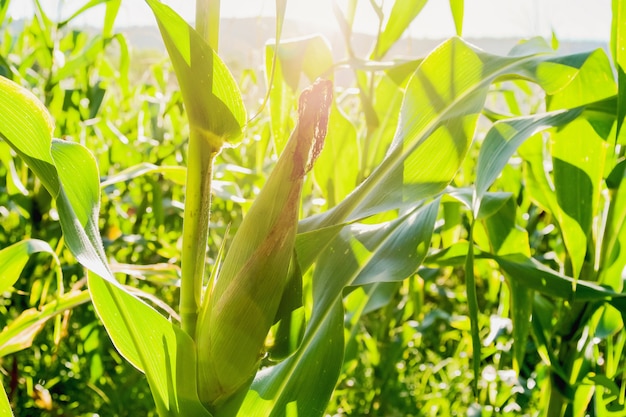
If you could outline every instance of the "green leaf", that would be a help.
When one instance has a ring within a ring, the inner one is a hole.
[[[9,4],[10,4],[10,0],[0,0],[0,26],[4,23]]]
[[[619,187],[613,193],[607,216],[607,221],[602,244],[602,255],[600,261],[600,274],[598,280],[599,283],[610,286],[617,292],[622,292],[624,283],[622,277],[623,270],[626,265],[626,180],[626,171],[622,170],[619,180]]]
[[[598,136],[591,125],[585,120],[577,120],[555,132],[551,136],[554,184],[558,203],[565,213],[577,221],[586,236],[591,232],[592,220],[599,207],[600,201],[600,188],[605,168],[605,162],[607,157],[608,143]]]
[[[0,265],[2,265],[2,269],[0,269],[0,294],[13,286],[18,279],[30,256],[39,252],[44,252],[50,254],[53,258],[55,262],[55,271],[59,279],[62,280],[62,274],[58,257],[54,251],[47,242],[35,239],[26,239],[0,250]]]
[[[216,149],[221,148],[223,142],[234,142],[241,137],[243,127],[246,121],[246,114],[239,87],[224,63],[199,34],[169,7],[156,0],[146,0],[153,11],[177,76],[191,128],[199,130],[207,141],[215,144]]]
[[[90,272],[89,277],[89,289],[96,311],[103,322],[117,350],[134,366],[146,375],[160,417],[173,416],[201,416],[210,417],[211,415],[202,405],[197,397],[196,380],[196,351],[194,342],[187,334],[156,311],[118,286]]]
[[[0,134],[27,163],[55,197],[66,244],[78,261],[91,271],[89,278],[89,286],[94,305],[118,349],[133,365],[145,371],[161,416],[174,415],[209,415],[195,397],[195,347],[189,338],[180,330],[144,304],[121,289],[110,272],[102,246],[98,229],[99,196],[100,188],[97,168],[93,155],[80,144],[51,139],[52,123],[46,111],[36,98],[20,87],[4,78],[0,78]],[[185,364],[178,367],[178,361]],[[177,372],[182,372],[177,380]]]
[[[474,376],[472,383],[473,396],[478,397],[478,382],[480,377],[481,355],[481,349],[482,345],[479,332],[480,328],[478,320],[479,311],[474,266],[474,244],[469,244],[465,264],[465,275],[468,310],[470,321],[470,326],[472,345],[472,365]],[[473,236],[475,223],[475,219],[471,219],[468,240],[472,243],[474,239]]]
[[[174,166],[155,165],[150,163],[145,162],[130,167],[118,172],[102,181],[101,183],[101,187],[106,187],[121,182],[125,182],[149,174],[161,174],[164,178],[173,182],[179,185],[184,185],[186,176],[186,167]]]
[[[358,146],[356,129],[352,124],[342,113],[337,106],[333,106],[330,113],[328,131],[323,152],[319,156],[313,170],[316,182],[325,193],[327,207],[332,207],[342,200],[353,190],[357,183],[357,176],[359,171],[358,162]]]
[[[105,38],[108,38],[113,36],[114,23],[119,11],[121,4],[121,0],[108,0],[106,6],[105,17],[104,19],[102,33]]]
[[[20,315],[3,328],[0,334],[0,357],[8,355],[30,347],[33,341],[48,320],[68,310],[90,301],[89,293],[86,291],[73,291],[60,295],[53,301],[38,308],[32,308],[22,311]]]
[[[323,416],[328,402],[341,370],[344,349],[343,340],[343,308],[341,300],[336,300],[330,307],[322,310],[316,310],[311,318],[315,325],[309,325],[300,348],[290,357],[276,366],[263,369],[257,375],[237,415],[241,417],[281,417],[285,416],[314,417]],[[215,417],[221,417],[229,414],[219,414]]]
[[[98,227],[99,201],[99,185],[98,172],[93,155],[83,145],[59,140],[52,140],[53,121],[45,108],[31,93],[7,79],[0,77],[0,135],[15,151],[38,177],[56,201],[57,206],[66,244],[78,261],[91,270],[108,279],[114,280],[108,266],[100,238]]]
[[[69,23],[77,17],[88,10],[103,3],[106,3],[114,2],[119,4],[120,0],[91,0],[86,3],[82,5],[82,6],[66,19],[58,23],[58,27],[61,28]],[[107,9],[109,5],[107,3]]]
[[[610,49],[612,54],[614,65],[617,71],[618,86],[617,123],[616,138],[620,138],[620,134],[622,125],[626,116],[626,23],[626,1],[622,0],[612,0],[612,23],[611,30]]]
[[[567,216],[575,221],[577,225],[572,225],[567,222],[559,221],[562,233],[571,258],[574,278],[579,276],[587,251],[586,242],[591,240],[592,221],[599,209],[601,194],[601,185],[607,157],[608,143],[603,140],[586,120],[581,119],[573,122],[551,135],[554,187],[559,210],[554,213],[558,219]],[[579,228],[585,239],[578,237],[580,233]]]
[[[385,158],[363,182],[342,202],[327,212],[301,221],[301,230],[306,231],[360,218],[407,205],[436,194],[443,190],[453,178],[464,160],[473,138],[478,116],[482,109],[490,84],[497,78],[528,78],[555,88],[570,83],[570,79],[559,78],[555,72],[543,74],[543,78],[537,78],[538,68],[553,58],[542,49],[537,54],[503,57],[492,55],[476,49],[457,38],[452,38],[441,45],[423,60],[408,83],[400,114],[400,121],[392,144]]]
[[[57,170],[60,187],[60,193],[56,199],[57,207],[66,245],[81,264],[107,280],[115,281],[110,271],[99,233],[98,221],[100,202],[100,196],[99,175],[94,156],[83,146],[79,144],[54,139],[52,143],[52,153]]]
[[[1,389],[0,398],[0,413],[8,417],[13,417],[14,415],[11,408],[6,392],[4,388],[4,384],[3,383],[3,388]]]
[[[616,292],[609,288],[601,286],[595,283],[581,280],[574,286],[575,279],[552,270],[534,259],[519,253],[497,255],[476,251],[475,257],[482,259],[492,259],[497,262],[511,280],[515,280],[526,288],[548,296],[566,300],[570,302],[580,301],[585,302],[607,302],[619,310],[623,318],[626,314],[626,294]],[[429,265],[448,266],[458,266],[464,263],[468,248],[468,242],[460,242],[450,247],[429,256],[424,262]]]
[[[382,32],[378,38],[370,59],[377,60],[383,57],[393,45],[401,36],[421,11],[427,2],[427,0],[396,0],[393,4],[391,12]]]
[[[497,212],[485,220],[485,225],[491,246],[491,252],[497,255],[520,254],[530,257],[530,247],[528,233],[516,225],[517,204],[511,195]],[[511,307],[510,308],[513,325],[513,367],[519,373],[523,364],[528,337],[530,333],[531,318],[533,311],[533,305],[534,291],[525,286],[524,283],[507,277],[506,281],[509,287]]]
[[[475,204],[480,202],[483,195],[498,177],[510,159],[524,141],[531,136],[550,127],[563,125],[578,117],[582,112],[582,108],[576,108],[569,110],[564,110],[503,120],[495,123],[489,130],[480,149],[476,167],[476,197]]]
[[[561,228],[564,243],[571,261],[572,272],[580,272],[586,251],[587,243],[587,237],[578,223],[561,208],[557,200],[555,191],[548,180],[544,158],[544,145],[540,136],[534,136],[519,149],[519,153],[529,167],[524,172],[527,193],[531,200],[543,210],[553,214]]]
[[[500,193],[504,199],[494,213],[484,219],[485,228],[488,234],[492,254],[500,255],[520,253],[530,257],[530,248],[528,234],[525,229],[520,228],[516,225],[517,207],[514,197],[509,193],[507,197],[502,193]],[[488,196],[493,193],[487,193]]]
[[[50,149],[52,132],[54,127],[54,122],[44,106],[32,93],[6,78],[0,77],[0,137],[6,141],[40,179],[48,191],[53,197],[57,197],[59,190],[58,176],[55,168]]]
[[[333,56],[329,42],[322,35],[315,35],[309,37],[281,40],[279,45],[273,74],[272,87],[269,94],[272,133],[276,148],[276,152],[280,155],[289,137],[289,133],[293,127],[291,115],[297,102],[296,95],[299,89],[302,73],[312,82],[319,78],[332,79]],[[268,43],[265,50],[266,73],[270,74],[276,51],[276,44]]]
[[[346,229],[354,236],[350,246],[361,267],[359,272],[348,285],[363,285],[381,282],[391,282],[404,279],[417,271],[428,250],[439,205],[437,201],[408,216],[403,216],[388,224],[371,225],[355,224]]]
[[[345,228],[332,242],[316,265],[313,278],[313,291],[314,307],[302,344],[294,354],[275,367],[267,368],[258,374],[239,415],[271,415],[282,416],[297,411],[297,416],[321,416],[334,388],[343,357],[343,310],[341,306],[342,294],[345,287],[403,280],[415,272],[426,254],[429,246],[439,205],[439,199],[425,206],[414,208],[393,221],[375,225],[354,224]],[[320,362],[325,364],[321,373],[319,366]],[[307,253],[302,253],[302,258],[307,258]],[[301,251],[305,246],[296,247]],[[295,411],[289,411],[292,405]]]
[[[463,27],[464,9],[464,0],[450,0],[450,6],[452,14],[454,21],[456,33],[457,36],[462,36]]]
[[[520,254],[503,255],[492,257],[511,278],[518,281],[528,288],[532,289],[547,295],[571,301],[607,301],[618,309],[622,315],[626,314],[626,294],[618,293],[594,283],[580,280],[574,288],[575,280],[550,269],[533,259]]]
[[[610,62],[604,50],[598,49],[590,53],[584,53],[555,58],[547,61],[537,67],[537,76],[540,82],[546,82],[546,92],[551,95],[548,100],[548,111],[575,107],[595,102],[615,95],[617,90]],[[593,85],[592,89],[587,87]]]

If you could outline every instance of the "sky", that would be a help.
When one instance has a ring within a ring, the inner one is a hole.
[[[608,41],[610,36],[611,0],[465,0],[464,37],[495,37],[524,38],[534,36],[550,37],[553,30],[559,39]],[[406,34],[414,38],[446,38],[455,34],[448,0],[429,0]],[[287,17],[315,22],[321,28],[338,28],[332,9],[333,1],[343,8],[348,0],[287,0]],[[275,0],[221,0],[221,15],[225,17],[247,17],[270,16],[274,14]],[[154,19],[144,0],[122,0],[122,5],[116,23],[117,27],[136,25],[155,25]],[[369,0],[359,0],[354,30],[360,32],[371,32],[377,25]],[[41,0],[51,17],[66,17],[86,2],[86,0]],[[163,0],[187,19],[192,21],[195,0]],[[32,2],[27,0],[18,0],[10,3],[10,14],[17,18],[32,14]],[[96,9],[82,17],[78,23],[97,25],[103,14]],[[389,11],[393,0],[375,0]]]

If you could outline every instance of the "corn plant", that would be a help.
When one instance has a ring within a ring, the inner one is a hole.
[[[513,369],[522,375],[529,333],[540,356],[549,366],[547,416],[582,415],[590,408],[599,416],[623,409],[623,388],[610,380],[623,372],[623,315],[626,309],[620,274],[626,264],[620,249],[624,205],[622,180],[623,60],[620,14],[623,2],[614,2],[613,58],[619,73],[615,81],[608,56],[601,50],[561,57],[539,38],[518,44],[506,57],[487,53],[455,36],[422,58],[402,63],[381,62],[425,2],[396,1],[366,63],[351,54],[347,63],[356,76],[365,128],[360,138],[332,84],[334,63],[327,43],[319,37],[279,42],[266,48],[270,125],[279,159],[229,243],[223,244],[206,278],[206,256],[214,161],[246,135],[247,114],[239,86],[218,54],[219,1],[198,1],[195,29],[158,0],[146,0],[155,16],[179,84],[188,122],[187,165],[185,172],[185,205],[182,238],[179,324],[171,313],[165,316],[116,279],[99,231],[101,185],[153,172],[180,174],[178,167],[137,165],[103,182],[94,155],[81,143],[54,138],[54,121],[44,103],[16,82],[0,76],[0,136],[34,173],[55,202],[66,246],[87,272],[89,292],[61,294],[55,302],[31,314],[39,322],[90,299],[119,353],[146,376],[159,416],[323,416],[346,359],[351,360],[351,335],[362,316],[390,303],[403,281],[419,284],[422,263],[441,270],[452,265],[464,274],[470,325],[474,396],[478,399],[482,363],[478,271],[502,270],[509,290],[502,289],[504,313],[513,320]],[[57,254],[45,241],[29,239],[1,250],[2,288],[12,287],[30,254],[43,251],[52,257],[59,289],[63,282]],[[525,90],[530,83],[545,95],[545,110],[525,113],[513,105],[508,115],[485,106],[504,84]],[[323,197],[324,212],[300,207],[301,194]],[[292,98],[300,89],[301,73],[313,84],[300,93],[295,126],[291,126]],[[537,247],[549,239],[558,250],[552,261],[537,257]],[[516,153],[523,162],[523,190],[507,163]],[[338,14],[349,45],[354,8]],[[462,223],[460,207],[467,207],[467,237],[447,232]],[[462,32],[463,2],[451,2],[458,35]],[[287,2],[277,0],[278,36]],[[478,140],[481,115],[489,120],[487,134]],[[478,142],[475,168],[470,157],[473,142]],[[6,396],[0,397],[0,408],[10,410]],[[521,206],[531,214],[525,218],[518,214]],[[13,322],[16,333],[26,329]],[[552,223],[555,231],[541,234]]]

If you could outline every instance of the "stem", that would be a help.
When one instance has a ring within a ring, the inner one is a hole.
[[[198,313],[201,305],[202,287],[204,276],[206,252],[209,228],[212,172],[213,160],[219,149],[206,140],[202,131],[192,125],[190,129],[190,135],[188,149],[188,159],[183,230],[183,244],[182,253],[180,301],[179,307],[181,318],[181,328],[191,337],[195,340]],[[196,30],[217,53],[219,30],[220,0],[196,0]]]
[[[218,53],[219,35],[220,11],[220,0],[196,0],[196,30],[215,52]]]
[[[202,287],[205,268],[205,260],[208,237],[210,212],[212,168],[214,158],[218,151],[203,136],[198,130],[192,128],[189,141],[183,233],[180,311],[182,329],[195,340],[197,317],[201,302]]]
[[[477,298],[476,284],[474,272],[474,257],[473,234],[475,219],[473,218],[470,225],[468,239],[469,244],[465,267],[466,291],[469,314],[470,318],[473,360],[472,359],[474,376],[472,383],[472,387],[475,399],[478,400],[478,382],[480,375],[481,353],[481,345],[478,320],[479,308]]]

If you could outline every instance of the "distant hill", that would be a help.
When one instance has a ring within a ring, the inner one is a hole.
[[[220,55],[228,64],[231,70],[236,74],[245,69],[262,69],[266,43],[275,37],[275,19],[268,17],[258,17],[256,18],[223,18],[220,23]],[[296,37],[308,36],[320,33],[326,37],[331,47],[335,62],[347,58],[345,40],[332,21],[323,28],[307,21],[288,21],[284,23],[283,40]],[[136,52],[158,54],[165,53],[165,48],[159,32],[156,26],[122,27],[116,29],[124,33],[132,49]],[[416,39],[404,37],[388,53],[385,59],[414,59],[425,56],[444,40],[442,39]],[[468,38],[467,41],[491,53],[506,55],[520,39],[476,39]],[[367,58],[373,46],[374,36],[355,32],[352,36],[351,45],[356,57]],[[562,41],[558,50],[563,53],[572,53],[592,50],[598,48],[609,49],[605,43],[594,41]],[[343,71],[344,74],[337,74],[336,82],[342,84],[351,83],[352,75],[347,71]],[[16,32],[22,30],[24,22],[17,19],[10,24]],[[90,32],[98,32],[97,28],[81,28]],[[143,66],[143,61],[139,60],[136,65]]]
[[[262,64],[265,43],[275,37],[275,24],[273,18],[225,18],[221,21],[219,50],[222,58],[237,68],[255,68]],[[286,21],[283,30],[283,39],[321,33],[327,38],[332,48],[335,59],[341,59],[346,57],[345,43],[342,36],[338,30],[317,27],[307,21]],[[389,59],[396,57],[416,58],[425,55],[444,40],[402,38],[387,55]],[[164,46],[156,27],[130,27],[121,29],[127,36],[131,45],[135,48],[164,50]],[[520,39],[467,39],[468,41],[489,52],[499,54],[506,54]],[[595,49],[599,47],[605,48],[608,46],[600,42],[570,41],[561,41],[559,50],[564,53],[580,52]],[[354,34],[352,40],[352,45],[355,53],[362,57],[366,57],[373,45],[374,38],[370,35]]]

